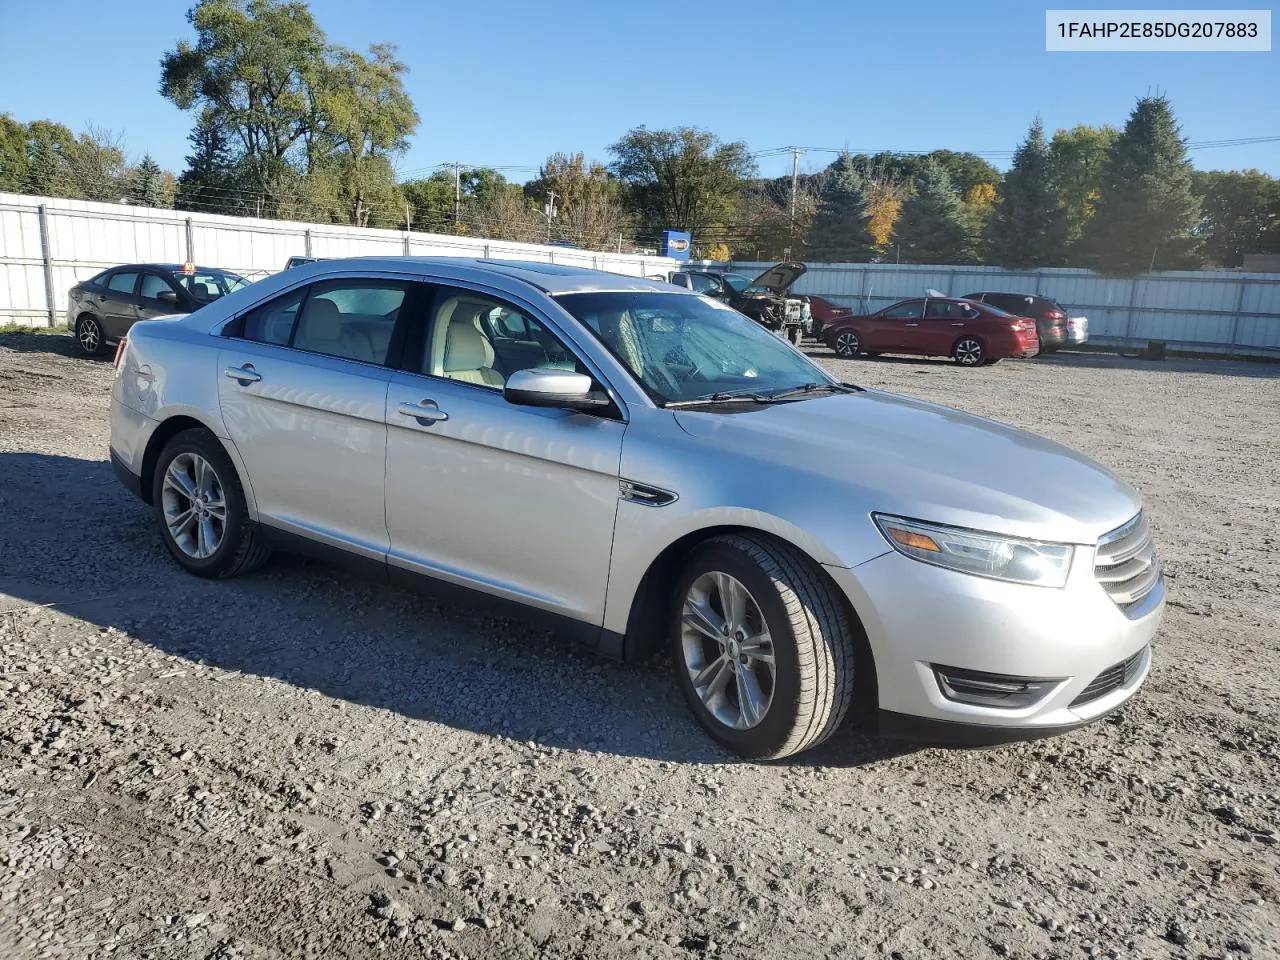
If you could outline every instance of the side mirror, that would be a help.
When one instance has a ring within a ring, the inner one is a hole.
[[[176,293],[170,290],[162,290],[157,295],[156,299],[161,302],[168,304],[175,305],[179,303],[178,297]]]
[[[582,411],[597,410],[611,406],[611,400],[589,395],[595,384],[591,377],[571,371],[550,369],[529,368],[513,372],[504,385],[503,396],[507,402],[517,405],[536,407],[568,409]]]

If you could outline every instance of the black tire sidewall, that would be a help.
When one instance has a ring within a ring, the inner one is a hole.
[[[166,444],[157,462],[152,482],[152,502],[162,541],[170,554],[184,570],[200,576],[214,578],[231,568],[236,561],[240,544],[247,533],[248,516],[243,492],[234,465],[216,437],[207,430],[193,429],[178,434]],[[212,466],[222,489],[227,512],[222,543],[210,557],[203,559],[190,558],[177,545],[169,531],[164,515],[163,498],[163,485],[165,473],[174,458],[188,452],[200,455]]]
[[[725,542],[712,541],[696,549],[676,583],[667,620],[670,647],[680,688],[697,719],[712,737],[744,757],[772,756],[786,741],[795,725],[800,695],[800,669],[796,640],[781,596],[773,580],[746,554]],[[697,695],[685,665],[681,637],[681,616],[686,595],[694,579],[711,570],[727,573],[745,586],[758,605],[773,640],[775,660],[775,689],[766,715],[758,725],[748,730],[735,730],[724,725],[709,713]]]

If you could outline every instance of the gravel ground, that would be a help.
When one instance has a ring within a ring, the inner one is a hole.
[[[0,957],[809,957],[1280,957],[1280,660],[1277,655],[1280,512],[1280,366],[1069,355],[966,371],[935,361],[819,359],[848,380],[952,404],[1060,439],[1109,464],[1144,491],[1171,581],[1171,602],[1146,689],[1117,715],[1068,737],[983,751],[911,750],[850,729],[819,750],[783,764],[744,764],[721,752],[693,724],[663,663],[618,666],[486,611],[359,580],[328,566],[285,557],[241,581],[208,583],[183,574],[164,555],[147,510],[116,484],[106,459],[109,364],[74,358],[67,337],[0,337]]]

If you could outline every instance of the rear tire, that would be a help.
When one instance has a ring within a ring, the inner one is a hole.
[[[826,740],[843,722],[853,698],[856,654],[854,628],[836,588],[808,558],[789,545],[762,537],[728,534],[698,545],[675,586],[669,618],[669,630],[679,686],[699,722],[716,740],[745,758],[781,758],[804,751]],[[767,641],[767,662],[760,653]]]
[[[256,570],[270,557],[270,549],[262,543],[258,530],[249,517],[243,489],[234,465],[218,439],[206,429],[189,429],[170,438],[158,458],[152,483],[152,501],[164,546],[182,568],[204,578],[228,578]]]
[[[975,367],[983,364],[986,359],[985,350],[982,342],[973,337],[962,337],[953,347],[952,356],[959,366]]]
[[[75,331],[76,340],[81,352],[88,356],[95,357],[101,355],[105,348],[105,334],[98,320],[92,314],[84,314],[77,321]]]

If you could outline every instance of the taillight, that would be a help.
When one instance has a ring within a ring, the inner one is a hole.
[[[1062,320],[1066,319],[1066,314],[1055,309],[1045,311],[1044,316],[1046,319],[1053,320]]]
[[[113,363],[113,368],[118,370],[123,358],[127,344],[127,337],[122,337],[118,343]]]

